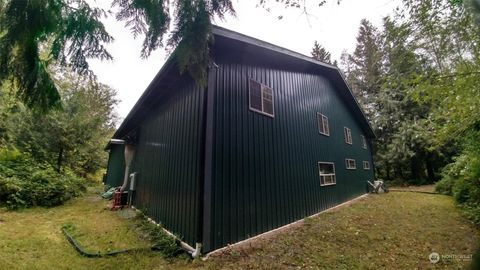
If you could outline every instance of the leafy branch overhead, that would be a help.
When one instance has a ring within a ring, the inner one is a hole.
[[[12,81],[18,95],[29,106],[44,110],[59,105],[60,97],[58,90],[48,70],[49,63],[56,62],[61,65],[70,67],[75,71],[81,74],[90,74],[87,58],[113,59],[102,44],[110,42],[114,39],[108,34],[100,20],[105,14],[102,10],[90,7],[85,1],[39,0],[31,1],[9,1],[1,7],[0,22],[0,82]]]
[[[111,6],[120,8],[116,15],[116,20],[125,21],[125,26],[129,28],[134,36],[145,35],[141,55],[144,58],[148,57],[152,51],[166,45],[171,48],[177,48],[175,57],[181,72],[188,71],[192,77],[196,80],[199,85],[204,85],[206,82],[207,68],[209,60],[209,53],[208,46],[211,41],[211,22],[215,16],[221,19],[228,13],[234,15],[235,11],[230,0],[204,0],[192,1],[186,0],[166,1],[144,0],[114,0]],[[173,22],[173,28],[169,32],[169,26]],[[168,40],[164,40],[167,33],[169,35]],[[170,8],[174,8],[174,12],[170,12]]]
[[[63,67],[67,67],[80,74],[94,76],[86,59],[112,60],[111,56],[104,45],[111,42],[113,38],[106,30],[101,20],[109,14],[102,9],[90,6],[86,0],[31,0],[19,1],[11,0],[0,3],[0,85],[10,81],[16,90],[17,95],[30,107],[45,111],[60,104],[60,95],[49,68],[52,64]],[[214,16],[222,18],[225,13],[235,14],[231,0],[200,0],[196,1],[180,0],[173,1],[139,0],[114,0],[111,6],[117,8],[116,19],[125,22],[134,36],[145,35],[141,55],[147,58],[153,50],[166,46],[178,46],[176,57],[181,70],[189,72],[199,84],[205,83],[207,63],[209,59],[208,44],[211,40],[211,22]],[[165,43],[165,37],[170,35]],[[169,11],[174,8],[175,13]],[[173,26],[170,34],[171,22]]]

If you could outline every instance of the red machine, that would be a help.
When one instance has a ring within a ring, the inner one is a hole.
[[[113,197],[113,203],[111,209],[113,211],[121,209],[123,209],[124,206],[127,206],[128,192],[129,191],[125,191],[121,192],[120,190],[122,190],[119,188],[114,192]]]

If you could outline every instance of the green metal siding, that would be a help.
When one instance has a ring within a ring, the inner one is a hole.
[[[300,219],[347,201],[366,192],[366,181],[374,178],[371,150],[362,149],[360,136],[363,132],[346,104],[327,79],[310,70],[295,70],[277,65],[273,68],[259,63],[245,64],[246,55],[242,60],[225,59],[221,57],[215,60],[219,66],[216,78],[214,152],[213,162],[212,197],[211,237],[206,240],[205,251],[210,251],[273,229]],[[249,110],[248,95],[248,78],[252,78],[271,87],[274,93],[274,118],[269,117]],[[321,186],[317,166],[318,161],[335,162],[336,186]],[[319,134],[316,117],[317,111],[329,117],[330,137]],[[344,142],[343,129],[344,125],[352,130],[353,145],[349,145]],[[357,170],[347,170],[345,166],[345,158],[356,159]],[[370,161],[372,169],[367,171],[363,170],[362,160]]]
[[[196,86],[188,76],[183,76],[174,89],[169,90],[170,96],[163,98],[149,114],[148,118],[140,124],[139,135],[132,172],[139,172],[135,193],[134,205],[138,208],[146,211],[147,215],[172,232],[178,235],[186,242],[194,246],[196,239],[198,215],[197,208],[198,193],[197,188],[201,170],[202,118],[204,95],[204,91]]]
[[[125,165],[124,150],[124,144],[112,144],[109,152],[109,156],[107,170],[107,175],[105,184],[111,187],[121,186],[123,182],[124,178]]]

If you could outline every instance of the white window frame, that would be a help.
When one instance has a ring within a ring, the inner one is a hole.
[[[317,167],[319,175],[320,184],[321,186],[325,186],[336,185],[336,179],[335,168],[335,164],[332,162],[323,162],[319,161],[317,164]],[[331,164],[333,168],[333,174],[322,174],[320,168],[320,164]],[[323,182],[324,182],[322,185],[322,177],[327,177],[330,176],[332,180],[332,182],[327,184],[326,185],[324,180]]]
[[[361,135],[362,148],[365,149],[367,149],[367,144],[366,137],[363,135]]]
[[[352,145],[353,144],[351,132],[351,129],[347,127],[344,127],[344,137],[345,143],[350,144],[348,145]]]
[[[369,161],[363,161],[363,169],[366,170],[370,170],[370,165]]]
[[[328,117],[318,112],[317,113],[317,121],[318,129],[319,133],[326,136],[330,136],[329,127],[329,122]],[[320,128],[320,124],[319,121],[320,117],[322,120],[322,125],[323,131],[327,131],[326,132],[322,132]],[[325,124],[326,121],[326,126]]]
[[[275,107],[274,102],[274,93],[273,88],[270,87],[252,78],[248,78],[248,89],[249,105],[249,109],[252,111],[268,116],[274,118]],[[262,110],[259,110],[251,106],[251,89],[250,84],[251,86],[251,81],[260,84],[261,98],[261,104]],[[267,88],[271,90],[272,100],[271,99],[272,105],[272,114],[268,113],[264,111],[264,88]]]
[[[355,170],[356,168],[356,163],[355,159],[351,159],[347,158],[345,160],[346,169],[351,170]],[[350,162],[352,162],[353,160],[353,166],[349,166],[351,165]]]

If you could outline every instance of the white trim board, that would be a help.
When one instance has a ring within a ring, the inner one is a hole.
[[[147,220],[152,223],[159,227],[161,227],[163,231],[180,243],[181,248],[191,254],[194,252],[195,252],[195,248],[191,247],[190,245],[185,242],[184,242],[181,240],[171,232],[169,231],[149,217],[148,218]],[[141,213],[141,211],[133,206],[134,205],[129,206],[134,210],[139,213]]]
[[[370,194],[366,193],[366,194],[360,196],[345,202],[312,215],[296,221],[274,229],[260,234],[243,240],[233,244],[230,244],[224,247],[217,249],[206,254],[202,259],[206,260],[212,255],[222,252],[226,250],[244,245],[253,240],[254,240],[271,235],[276,232],[284,230],[292,226],[301,224],[308,218],[313,218],[320,215],[320,214],[328,212],[333,210],[350,204],[360,199],[367,197]]]

